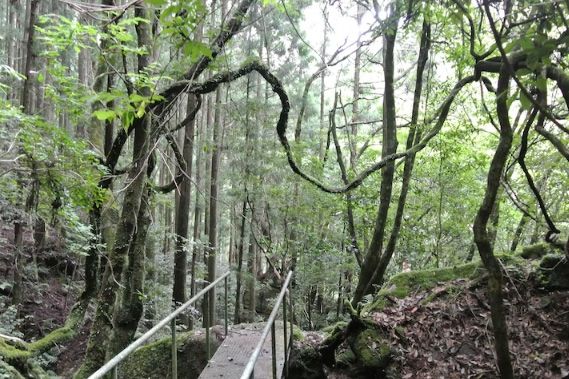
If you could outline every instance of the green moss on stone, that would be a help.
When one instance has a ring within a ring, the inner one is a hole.
[[[375,311],[383,309],[391,304],[385,297],[390,296],[400,298],[404,298],[410,295],[414,291],[431,289],[442,283],[448,282],[459,279],[476,279],[486,272],[481,262],[473,262],[465,264],[451,267],[408,272],[398,274],[390,278],[377,293],[373,302],[365,306],[364,312]],[[522,271],[527,264],[525,260],[516,255],[507,253],[499,253],[494,256],[500,260],[504,266],[507,266],[510,273],[514,273],[517,271]]]

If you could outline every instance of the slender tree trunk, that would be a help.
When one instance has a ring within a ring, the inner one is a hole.
[[[490,306],[498,368],[503,379],[509,379],[514,377],[509,351],[507,326],[502,292],[503,278],[500,263],[494,255],[491,239],[488,229],[488,222],[495,204],[500,185],[500,181],[512,143],[513,135],[508,113],[509,107],[507,103],[510,76],[504,63],[499,77],[496,98],[498,119],[500,123],[500,139],[489,169],[485,194],[483,201],[477,213],[473,228],[475,241],[482,261],[489,273],[488,286],[488,297]]]
[[[242,206],[240,227],[238,247],[237,267],[236,278],[235,310],[234,319],[234,323],[237,324],[241,323],[241,311],[242,289],[242,283],[243,273],[242,271],[244,254],[245,236],[246,219],[247,207],[247,200],[244,200]]]
[[[510,250],[512,253],[516,251],[517,247],[521,241],[523,232],[530,218],[527,214],[523,214],[518,224],[514,233],[514,236],[511,243]]]
[[[211,284],[216,278],[216,262],[218,249],[217,242],[217,223],[218,183],[219,169],[220,149],[221,147],[219,143],[220,139],[222,126],[221,109],[221,97],[222,99],[221,86],[216,89],[216,102],[214,115],[213,148],[211,159],[211,172],[210,191],[209,214],[209,220],[208,249],[209,251],[207,263],[207,279]],[[208,294],[207,299],[207,307],[209,314],[209,319],[212,323],[215,318],[215,306],[216,292],[213,288]]]
[[[247,295],[249,312],[248,312],[246,320],[248,322],[254,322],[256,314],[256,297],[257,293],[256,288],[256,274],[257,270],[256,263],[256,245],[253,231],[251,230],[249,237],[248,253],[247,262],[247,271],[248,273],[246,282],[247,288]],[[253,220],[255,216],[255,212],[254,209],[251,209],[251,220]],[[251,226],[252,229],[252,223]]]
[[[192,237],[193,241],[192,258],[190,270],[191,280],[190,284],[191,298],[197,293],[196,283],[196,267],[200,253],[201,245],[200,241],[201,235],[201,217],[202,213],[201,206],[202,202],[199,196],[195,196],[193,230]],[[202,164],[200,163],[202,159],[202,148],[197,148],[196,165],[196,172],[195,177],[196,193],[198,192],[201,185],[202,171]],[[202,146],[204,133],[203,126],[203,112],[202,115],[202,120],[199,132],[200,141],[199,146]],[[190,316],[188,325],[191,330],[193,327],[193,318]]]

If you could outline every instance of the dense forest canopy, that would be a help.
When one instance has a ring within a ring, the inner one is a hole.
[[[230,315],[235,324],[264,321],[288,272],[293,271],[294,322],[303,330],[318,330],[341,320],[348,325],[322,343],[319,351],[325,364],[332,367],[336,350],[364,328],[362,308],[376,300],[390,278],[399,273],[481,264],[485,271],[485,301],[490,311],[494,375],[509,378],[522,375],[521,359],[511,354],[504,286],[512,283],[504,258],[543,241],[542,249],[569,256],[569,61],[569,5],[566,1],[362,0],[345,1],[267,0],[100,0],[10,0],[0,3],[0,239],[1,257],[0,372],[34,377],[54,367],[39,358],[55,346],[73,340],[83,329],[85,353],[65,375],[87,377],[150,327],[225,271],[230,270]],[[66,318],[48,327],[29,306],[30,298],[52,290],[50,265],[66,278]],[[211,291],[192,314],[179,318],[180,328],[194,328],[218,317],[221,295]]]

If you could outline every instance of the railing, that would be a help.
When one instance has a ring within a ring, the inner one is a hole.
[[[283,304],[284,360],[285,375],[288,374],[288,363],[289,351],[292,347],[293,325],[293,306],[291,290],[289,288],[293,272],[292,270],[288,274],[270,315],[259,342],[249,360],[240,379],[250,379],[254,378],[254,368],[261,352],[265,341],[270,331],[271,335],[272,355],[272,375],[273,379],[277,379],[276,343],[275,321],[278,314],[280,305]],[[287,288],[289,293],[290,317],[290,335],[287,339],[287,302],[286,302]]]
[[[183,312],[201,297],[210,291],[222,280],[224,280],[224,308],[225,336],[227,336],[228,330],[227,294],[228,290],[228,283],[227,279],[230,273],[229,270],[199,292],[193,297],[162,320],[156,325],[110,360],[87,379],[96,379],[101,378],[112,370],[114,379],[118,379],[118,364],[150,338],[169,323],[171,324],[172,349],[171,348],[172,358],[172,378],[177,379],[177,357],[176,334],[176,319],[179,314]],[[209,312],[204,312],[204,318],[206,334],[206,348],[208,360],[211,356],[210,347],[210,333],[209,329],[211,322],[209,319]]]

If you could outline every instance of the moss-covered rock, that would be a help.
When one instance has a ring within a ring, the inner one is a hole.
[[[543,257],[540,263],[537,276],[541,284],[546,288],[550,290],[569,290],[569,261],[562,255],[548,254]]]
[[[171,378],[172,371],[171,364],[171,338],[168,337],[144,346],[135,352],[124,362],[120,365],[119,374],[121,378],[136,378],[159,379]],[[177,363],[178,377],[191,379],[197,378],[206,365],[208,361],[207,357],[205,335],[202,333],[189,332],[177,335]],[[212,345],[211,349],[212,355],[220,344],[216,338],[212,338]]]
[[[391,360],[392,352],[390,345],[386,341],[379,330],[372,328],[367,328],[361,332],[351,341],[350,345],[357,361],[357,364],[363,368],[373,370],[381,370],[385,369]]]
[[[322,357],[315,347],[295,344],[291,352],[291,355],[289,363],[289,370],[288,379],[324,379],[327,377],[324,371]]]
[[[553,253],[553,248],[549,244],[545,243],[537,243],[529,246],[525,246],[519,254],[519,255],[525,259],[539,259],[543,257],[548,254]]]
[[[438,285],[458,279],[475,279],[483,277],[486,271],[481,262],[472,262],[466,264],[445,268],[406,272],[395,275],[388,280],[377,293],[374,298],[374,301],[364,307],[364,313],[370,311],[383,309],[391,303],[386,297],[405,298],[415,291],[432,289]],[[516,255],[501,253],[496,256],[508,270],[510,274],[524,271],[525,260]]]
[[[441,283],[463,278],[468,279],[472,279],[478,276],[485,271],[479,262],[475,262],[453,267],[407,272],[398,274],[390,278],[387,282],[377,294],[374,301],[365,307],[364,311],[378,310],[382,309],[389,304],[385,297],[390,296],[401,298],[407,297],[411,292],[419,290],[426,290],[434,287]]]

